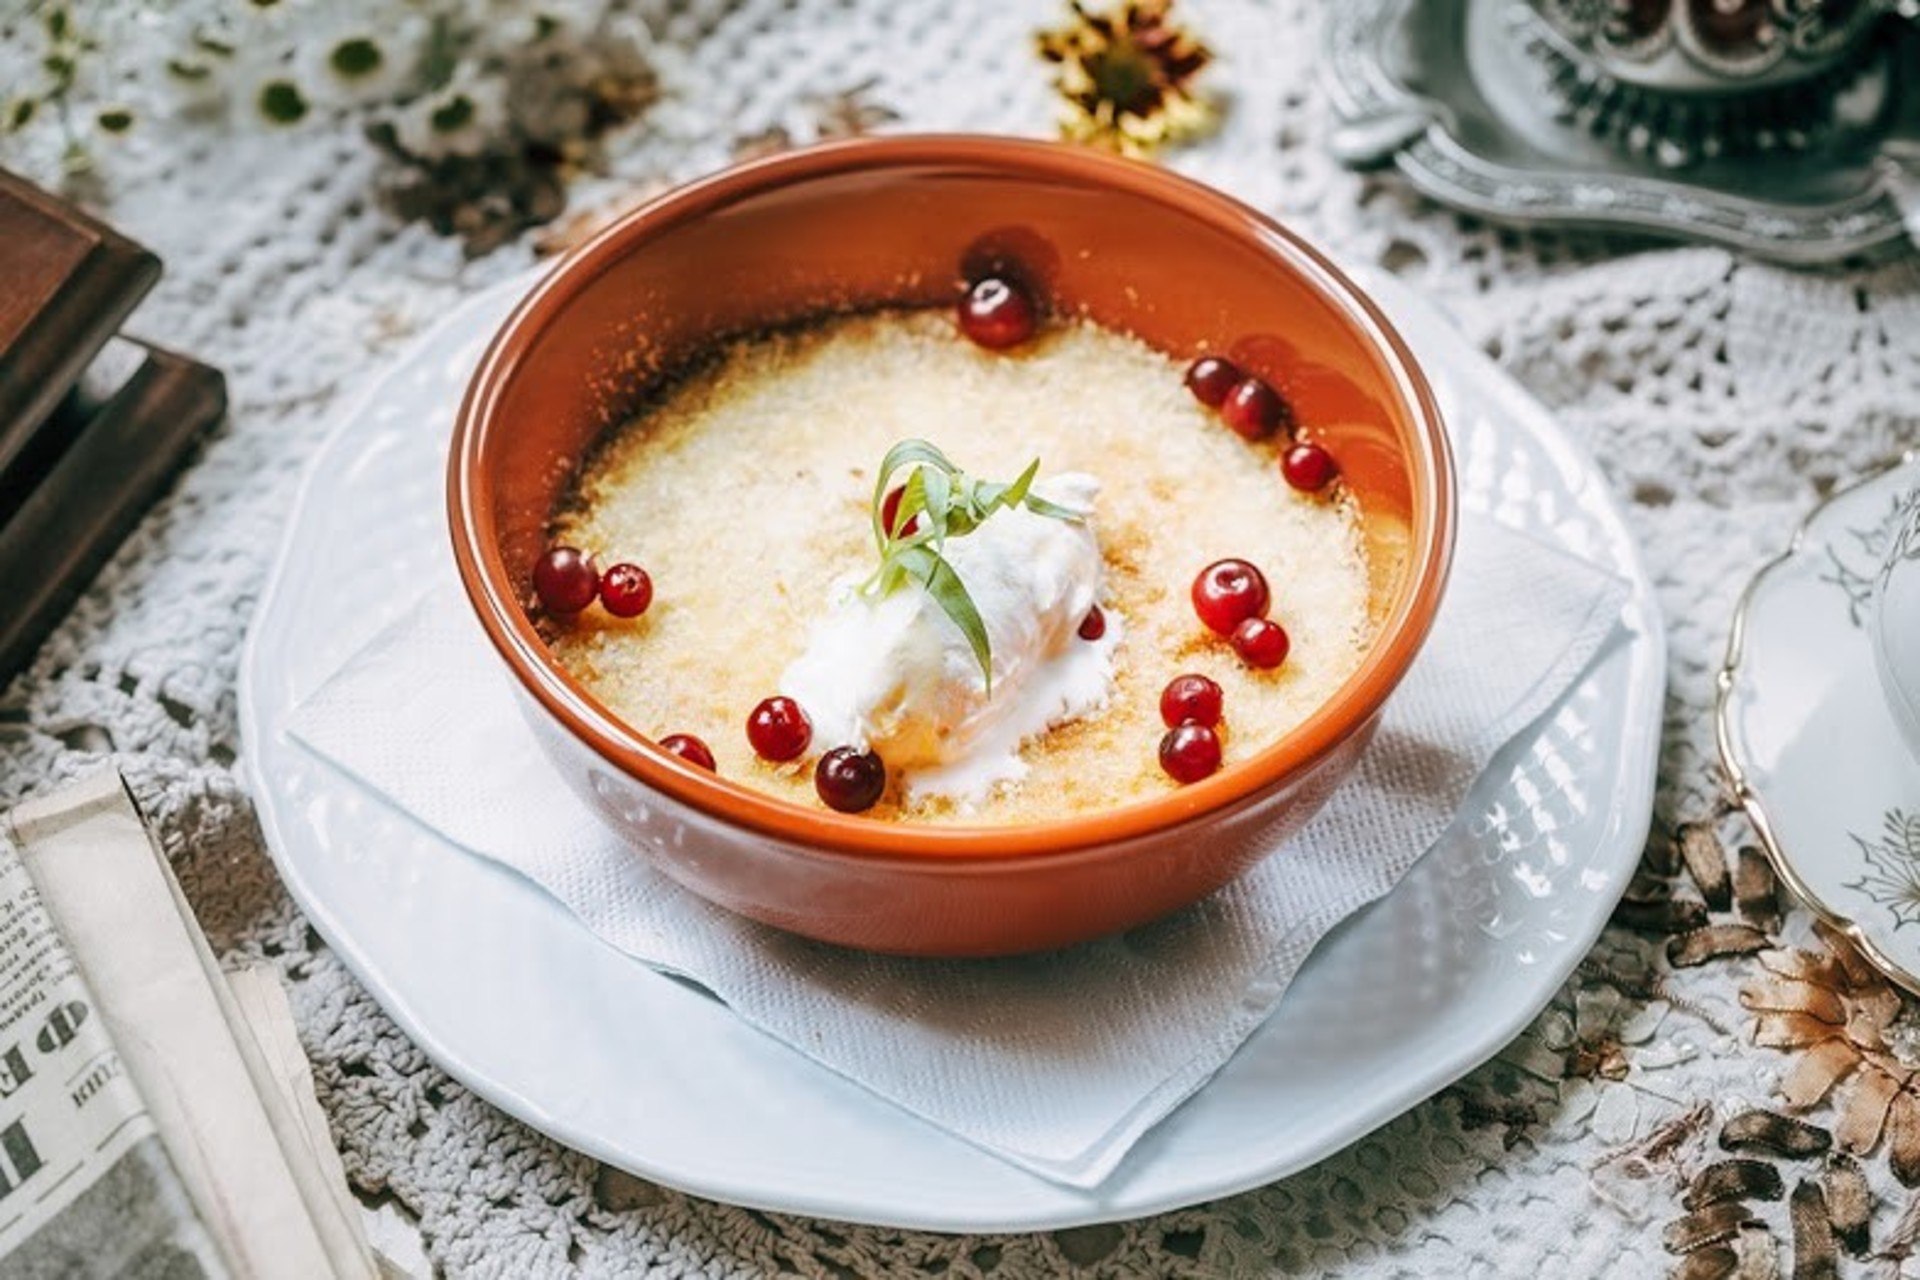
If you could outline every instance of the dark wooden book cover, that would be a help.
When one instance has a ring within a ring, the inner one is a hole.
[[[0,684],[29,658],[164,486],[195,437],[225,413],[225,386],[220,373],[176,353],[119,339],[104,363],[133,371],[102,400],[86,379],[57,408],[49,422],[72,441],[30,485],[0,478],[0,654]]]
[[[71,422],[51,420],[53,409],[161,273],[159,261],[142,247],[10,173],[0,169],[0,477],[22,464],[45,470],[70,441]]]

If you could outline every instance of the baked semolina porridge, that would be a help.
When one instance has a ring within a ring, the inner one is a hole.
[[[1323,448],[1292,436],[1283,399],[1221,359],[1183,365],[1136,339],[1083,321],[1039,321],[1016,287],[986,280],[953,312],[936,309],[851,314],[731,342],[679,376],[591,453],[553,522],[551,550],[534,574],[558,661],[610,710],[687,761],[788,801],[911,822],[1000,825],[1064,819],[1160,794],[1271,745],[1323,704],[1355,670],[1370,638],[1368,579],[1357,512]]]

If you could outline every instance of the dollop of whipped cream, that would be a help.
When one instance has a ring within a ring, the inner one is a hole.
[[[1108,612],[1106,633],[1094,642],[1078,638],[1078,627],[1102,592],[1103,562],[1091,520],[1067,521],[1017,507],[997,512],[968,534],[948,539],[942,554],[963,582],[989,634],[992,691],[965,636],[926,591],[912,583],[876,600],[860,594],[856,578],[838,584],[828,612],[812,630],[807,648],[783,673],[779,690],[800,703],[812,721],[814,745],[824,750],[843,744],[876,751],[905,786],[906,799],[945,796],[963,809],[977,807],[999,786],[1025,775],[1020,745],[1052,727],[1093,713],[1105,705],[1114,691],[1113,660],[1123,629],[1121,619]],[[1099,482],[1075,471],[1036,482],[1033,493],[1086,517],[1091,516]]]

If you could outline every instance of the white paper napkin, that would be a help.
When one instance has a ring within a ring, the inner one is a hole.
[[[1464,519],[1453,579],[1428,646],[1388,707],[1374,745],[1329,805],[1274,857],[1204,903],[1157,924],[1055,954],[996,961],[922,961],[861,955],[795,938],[716,909],[645,866],[579,802],[536,745],[496,657],[448,576],[293,713],[293,735],[459,846],[516,869],[557,898],[601,939],[644,962],[701,983],[751,1024],[909,1111],[1041,1176],[1082,1188],[1101,1182],[1142,1134],[1207,1080],[1274,1008],[1309,951],[1333,925],[1390,889],[1447,828],[1472,783],[1501,745],[1549,709],[1615,632],[1628,589],[1600,568],[1482,518]]]

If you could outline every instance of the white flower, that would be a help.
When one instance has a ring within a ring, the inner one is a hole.
[[[375,23],[349,6],[327,10],[302,26],[294,62],[298,82],[317,105],[341,106],[394,101],[414,82],[430,25],[420,13],[408,13],[393,21]]]
[[[500,136],[507,123],[503,88],[497,79],[484,79],[464,70],[442,89],[406,104],[396,111],[393,122],[398,143],[412,154],[430,159],[456,155],[475,156]]]

